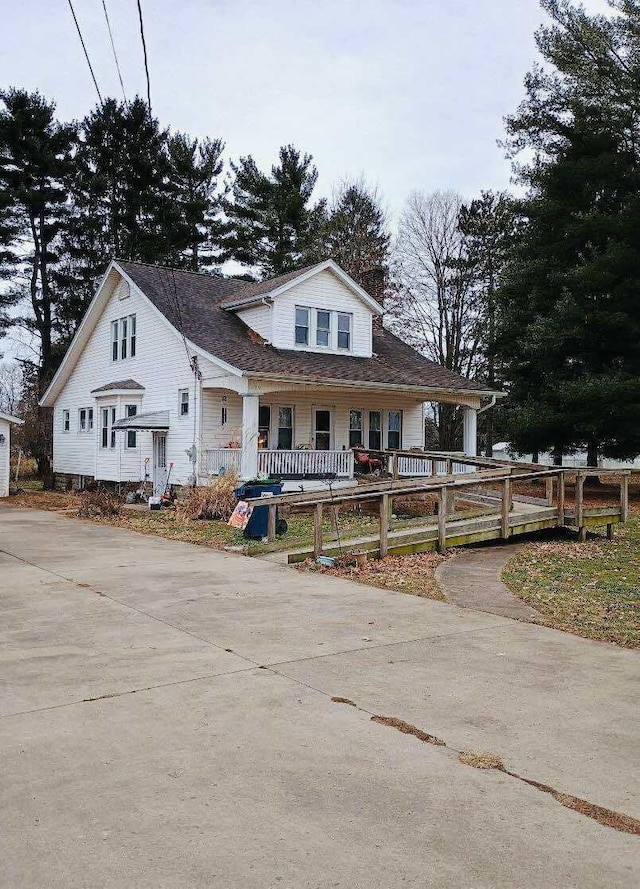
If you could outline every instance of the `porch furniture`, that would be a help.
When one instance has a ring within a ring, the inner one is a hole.
[[[353,448],[356,470],[361,472],[370,474],[381,469],[382,467],[382,461],[379,459],[371,457],[369,453],[362,448]]]

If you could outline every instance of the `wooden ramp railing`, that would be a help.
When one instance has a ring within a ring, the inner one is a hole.
[[[569,526],[577,529],[580,540],[586,539],[587,527],[605,525],[610,537],[614,523],[626,521],[628,516],[628,496],[629,470],[606,471],[594,469],[579,470],[563,468],[547,468],[522,471],[522,464],[505,466],[492,460],[492,468],[483,468],[487,463],[479,458],[462,458],[461,464],[473,466],[475,471],[423,479],[390,478],[363,485],[345,492],[328,490],[317,492],[285,494],[249,502],[269,507],[268,540],[273,543],[276,533],[276,511],[278,506],[313,507],[314,518],[312,551],[315,557],[323,552],[323,511],[326,506],[338,507],[344,504],[366,501],[378,504],[379,526],[376,546],[381,558],[388,554],[390,546],[390,520],[393,510],[393,498],[412,494],[433,494],[437,502],[437,547],[440,552],[446,551],[448,537],[458,539],[465,534],[459,519],[451,516],[455,495],[470,495],[498,507],[494,515],[499,518],[499,533],[495,535],[507,540],[511,535],[513,524],[517,518],[519,528],[531,524],[539,525],[542,516],[545,527]],[[584,484],[587,476],[618,476],[620,490],[619,503],[603,510],[586,510],[584,504]],[[515,483],[543,481],[545,485],[545,498],[521,498],[523,505],[514,509],[519,497],[513,493]],[[574,509],[569,509],[566,504],[566,474],[576,476]],[[525,509],[524,502],[540,504],[540,510]]]

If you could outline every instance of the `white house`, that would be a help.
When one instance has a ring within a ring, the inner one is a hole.
[[[11,426],[17,424],[22,424],[23,421],[6,413],[0,412],[0,497],[7,497],[9,493],[10,479],[10,455],[11,433]]]
[[[237,468],[245,479],[265,471],[299,483],[329,474],[338,479],[354,478],[353,445],[382,450],[423,447],[423,405],[430,400],[463,405],[465,452],[476,454],[476,413],[484,400],[495,394],[482,385],[452,373],[421,356],[382,326],[383,306],[331,260],[266,281],[255,283],[123,261],[112,261],[60,367],[40,403],[54,408],[53,454],[54,474],[79,486],[88,478],[114,482],[152,481],[156,490],[163,488],[171,465],[171,484],[201,483],[224,469]],[[371,291],[381,282],[373,274]]]

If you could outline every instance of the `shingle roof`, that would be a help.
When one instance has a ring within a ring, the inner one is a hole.
[[[104,385],[93,390],[92,389],[92,394],[98,392],[116,390],[143,390],[144,386],[132,379],[128,379],[121,381],[115,381]]]
[[[373,358],[278,349],[262,343],[240,318],[223,307],[226,301],[256,294],[256,287],[264,287],[266,292],[300,274],[302,270],[260,284],[119,260],[119,265],[168,320],[191,341],[207,352],[246,373],[305,378],[310,381],[324,381],[328,380],[402,385],[430,389],[487,392],[486,386],[458,375],[425,358],[386,329],[373,325]]]

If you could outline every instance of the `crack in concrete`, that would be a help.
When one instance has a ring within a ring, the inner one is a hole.
[[[614,830],[640,836],[640,820],[626,814],[600,806],[582,798],[561,792],[551,786],[523,776],[506,768],[499,756],[489,753],[475,754],[458,750],[435,736],[396,717],[373,715],[370,718],[372,722],[394,728],[402,733],[412,735],[422,742],[437,746],[458,754],[458,759],[462,764],[475,768],[496,771],[549,795],[562,805]],[[346,704],[368,714],[370,712],[349,699],[333,697],[332,701]]]

